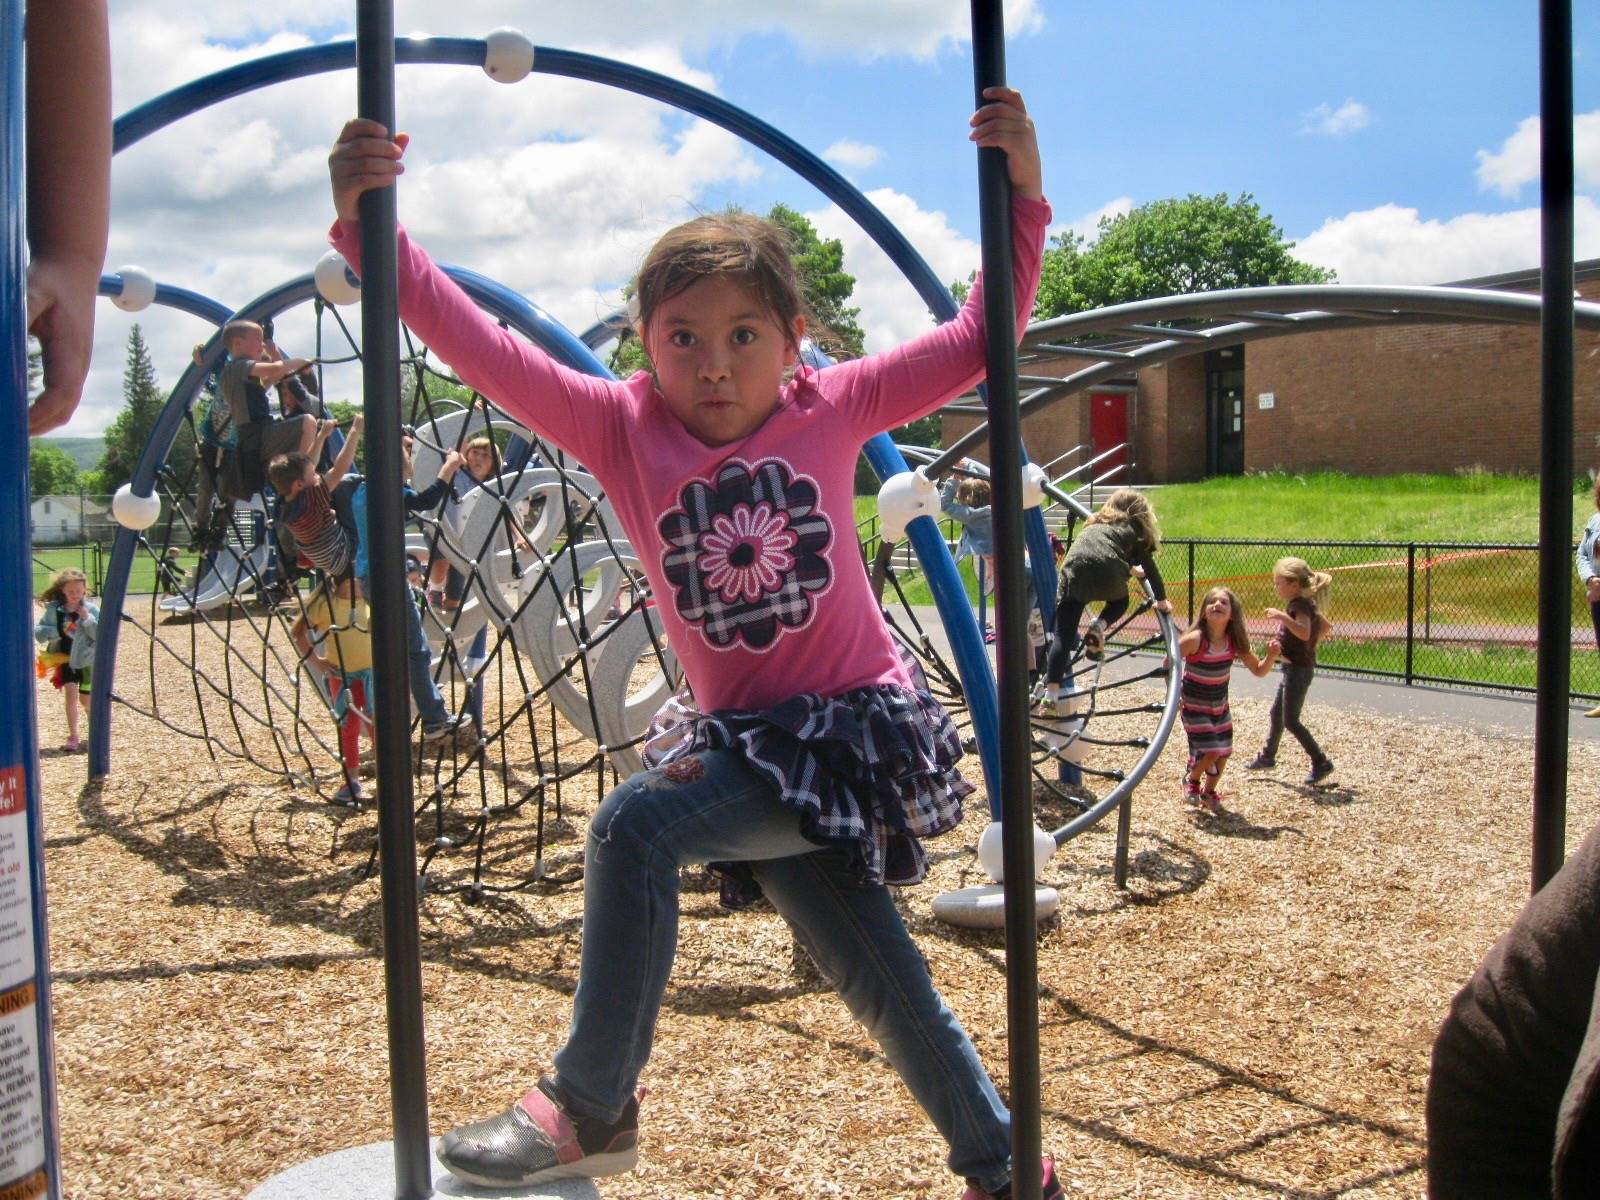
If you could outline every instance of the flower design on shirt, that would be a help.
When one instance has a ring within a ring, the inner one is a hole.
[[[815,597],[832,583],[831,568],[823,553],[832,542],[831,524],[819,510],[816,481],[796,473],[783,461],[769,458],[752,466],[736,458],[721,465],[712,481],[696,480],[683,487],[678,506],[662,517],[658,527],[667,547],[662,564],[680,617],[698,626],[716,648],[729,648],[740,642],[755,650],[769,646],[787,629],[799,629],[811,619]]]
[[[740,502],[731,515],[719,514],[713,520],[713,529],[699,538],[701,550],[697,565],[706,575],[706,586],[720,593],[724,602],[755,601],[764,593],[778,590],[782,573],[793,567],[795,559],[788,551],[798,543],[798,536],[788,529],[788,513],[774,513],[769,503],[763,502],[753,507]]]

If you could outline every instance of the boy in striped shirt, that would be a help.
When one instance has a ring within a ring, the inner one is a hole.
[[[268,478],[283,500],[280,517],[293,535],[302,555],[334,582],[340,597],[354,601],[360,594],[353,569],[356,546],[354,534],[339,523],[332,502],[332,493],[352,465],[364,425],[364,415],[357,413],[339,454],[325,476],[318,473],[315,467],[323,444],[337,424],[333,421],[322,421],[310,451],[277,455],[268,465]]]

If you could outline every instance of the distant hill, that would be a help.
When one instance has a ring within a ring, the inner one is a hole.
[[[104,439],[99,437],[45,437],[37,440],[60,449],[72,459],[80,471],[96,469],[106,450]]]

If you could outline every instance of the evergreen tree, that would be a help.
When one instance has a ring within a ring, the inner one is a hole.
[[[98,468],[101,487],[112,492],[129,480],[143,453],[164,403],[155,370],[139,325],[135,323],[129,334],[123,384],[124,408],[105,433],[106,449]]]

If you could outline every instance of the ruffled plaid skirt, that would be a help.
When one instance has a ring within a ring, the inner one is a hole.
[[[736,750],[777,789],[781,801],[799,813],[803,835],[820,846],[844,845],[862,883],[902,885],[920,882],[928,871],[921,839],[948,831],[961,821],[961,801],[975,790],[955,769],[963,754],[959,734],[943,707],[929,694],[892,685],[875,685],[828,698],[811,692],[760,711],[722,710],[702,715],[682,705],[647,741],[645,759],[654,768],[699,749]],[[722,903],[738,908],[759,898],[760,892],[748,867],[734,862],[709,865],[722,878]]]

